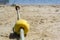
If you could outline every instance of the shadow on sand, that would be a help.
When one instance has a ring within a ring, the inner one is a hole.
[[[20,40],[20,36],[15,33],[10,33],[9,38],[11,39],[15,39]]]

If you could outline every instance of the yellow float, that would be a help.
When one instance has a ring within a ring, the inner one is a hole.
[[[26,35],[28,33],[29,29],[29,25],[27,21],[22,19],[19,20],[18,19],[14,27],[14,32],[18,34],[20,34],[20,29],[23,28],[24,30],[24,34]]]

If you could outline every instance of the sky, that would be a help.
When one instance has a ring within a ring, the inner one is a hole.
[[[60,4],[60,0],[10,0],[9,3],[10,4],[14,4],[12,3],[17,4]]]

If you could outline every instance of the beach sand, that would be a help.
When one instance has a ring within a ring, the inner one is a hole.
[[[30,30],[25,38],[25,40],[60,40],[60,5],[20,5],[21,8],[19,12],[21,14],[21,18],[27,20],[30,25]],[[11,6],[3,5],[4,6],[0,6],[0,40],[19,40],[19,36],[18,38],[17,36],[13,34],[13,28],[17,20],[17,16],[16,11],[14,7],[15,6]]]

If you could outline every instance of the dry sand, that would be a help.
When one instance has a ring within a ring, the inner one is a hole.
[[[35,5],[28,5],[30,6],[26,5],[22,5],[24,6],[19,6],[21,7],[20,11],[21,15],[21,19],[22,18],[28,21],[30,25],[30,30],[26,37],[25,36],[25,40],[60,40],[60,5],[55,6],[51,5],[50,6],[48,5],[45,6],[41,5],[35,6],[37,5],[33,6]],[[15,7],[9,6],[5,6],[7,5],[3,6],[0,6],[0,40],[19,40],[19,38],[14,35],[13,34],[12,28],[13,28],[15,23],[17,19],[16,12],[14,8]]]

